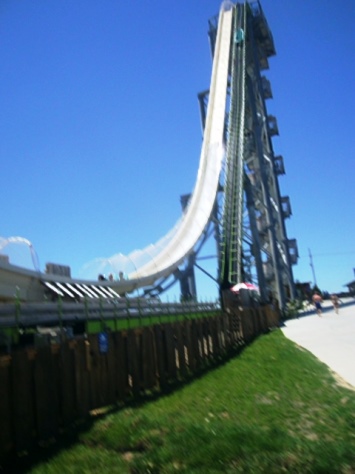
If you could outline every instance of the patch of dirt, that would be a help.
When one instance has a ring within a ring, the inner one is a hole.
[[[134,457],[134,453],[130,451],[128,451],[122,454],[122,458],[127,462],[131,462],[132,461]]]

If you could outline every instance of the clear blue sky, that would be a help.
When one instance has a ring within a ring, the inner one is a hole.
[[[108,257],[119,252],[126,254],[155,242],[167,233],[180,217],[180,195],[192,191],[196,178],[202,139],[197,94],[210,86],[211,60],[207,31],[209,19],[219,12],[220,1],[202,0],[167,2],[161,0],[134,2],[111,0],[2,0],[0,4],[0,104],[1,214],[0,237],[23,236],[34,244],[42,270],[48,261],[70,265],[74,276],[80,276],[83,265],[97,257]],[[353,0],[325,2],[321,0],[262,0],[262,6],[274,37],[277,55],[270,59],[270,69],[265,73],[271,82],[274,98],[267,103],[269,112],[277,117],[281,136],[273,138],[275,152],[284,156],[287,175],[280,178],[282,195],[290,195],[293,215],[287,222],[288,237],[298,239],[300,261],[293,269],[296,280],[313,281],[308,254],[311,248],[318,286],[323,290],[341,291],[344,284],[354,279],[355,255],[355,139],[354,98],[355,4]],[[11,248],[12,262],[30,265],[28,249]],[[209,297],[215,288],[198,274],[198,290],[201,297]]]

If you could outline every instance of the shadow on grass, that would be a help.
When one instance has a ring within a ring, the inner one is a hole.
[[[208,373],[225,365],[233,358],[241,354],[245,348],[259,337],[259,335],[247,344],[242,343],[232,349],[216,360],[208,360],[203,367],[194,373],[188,375],[183,379],[171,381],[162,389],[157,389],[153,391],[143,393],[138,397],[128,399],[124,402],[92,411],[91,415],[86,419],[75,422],[69,427],[61,432],[53,442],[42,445],[36,445],[30,453],[24,453],[20,455],[11,455],[4,459],[0,459],[0,474],[22,474],[27,473],[41,463],[49,462],[55,456],[81,442],[81,435],[89,431],[94,425],[99,420],[128,408],[138,408],[146,404],[170,395],[188,386]]]

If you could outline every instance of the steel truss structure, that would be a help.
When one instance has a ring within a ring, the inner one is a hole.
[[[233,5],[233,28],[228,89],[229,105],[226,115],[225,126],[226,160],[221,179],[221,194],[216,201],[218,216],[215,233],[217,240],[219,269],[218,277],[221,287],[226,288],[235,283],[243,281],[252,281],[258,284],[262,301],[266,302],[273,298],[277,299],[281,307],[285,306],[287,299],[294,299],[295,293],[292,265],[297,263],[298,255],[296,240],[287,238],[285,220],[292,215],[289,196],[281,196],[278,176],[285,174],[284,164],[282,156],[275,156],[271,137],[279,134],[276,118],[267,113],[266,100],[272,98],[270,83],[263,73],[269,67],[268,58],[276,54],[273,38],[259,1]],[[208,90],[198,94],[202,125],[204,126],[208,101]],[[214,52],[217,33],[217,17],[209,21],[209,34],[212,56]]]

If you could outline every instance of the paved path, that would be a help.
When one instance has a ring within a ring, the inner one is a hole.
[[[297,319],[286,321],[284,326],[281,328],[286,337],[314,354],[320,360],[326,364],[346,382],[355,388],[355,301],[353,297],[346,299],[342,299],[343,303],[340,307],[339,314],[335,313],[330,302],[326,301],[323,305],[323,312],[322,317],[317,316],[314,311],[307,314],[302,315]]]

